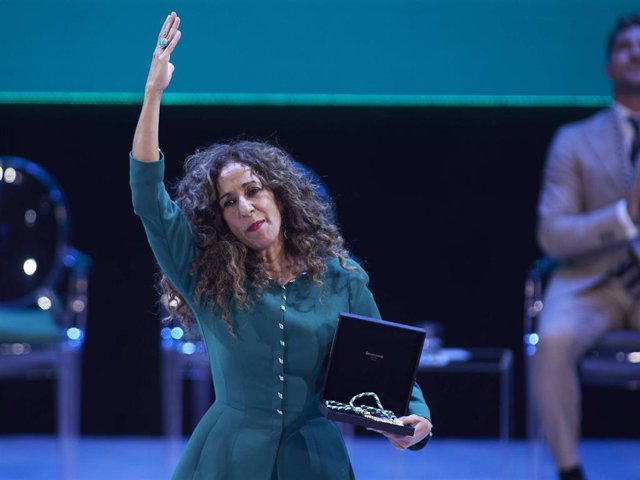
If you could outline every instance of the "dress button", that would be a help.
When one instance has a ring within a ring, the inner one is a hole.
[[[283,382],[284,381],[284,377],[281,375],[279,375],[280,382],[281,380]]]
[[[280,307],[282,311],[286,311],[286,309],[285,305],[281,305]]]
[[[284,347],[285,346],[285,342],[282,340],[280,340],[281,347],[282,345]]]
[[[278,409],[276,409],[276,412],[280,415],[282,415],[283,414],[282,410]]]
[[[284,329],[284,325],[281,323],[279,323],[279,327],[281,330]]]
[[[283,364],[284,362],[282,358],[280,356],[278,359],[280,364]]]
[[[280,392],[278,392],[278,396],[281,400],[283,398],[283,394]]]
[[[287,300],[287,296],[285,295],[283,295],[283,300],[286,301]]]

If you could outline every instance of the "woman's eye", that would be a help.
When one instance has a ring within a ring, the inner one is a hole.
[[[234,204],[234,200],[229,199],[229,200],[224,201],[222,205],[222,208],[227,208],[233,205]]]
[[[255,188],[251,188],[248,192],[248,195],[251,196],[257,195],[261,190],[261,188],[257,187],[253,187]]]

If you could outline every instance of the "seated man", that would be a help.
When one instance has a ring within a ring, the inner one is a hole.
[[[543,251],[560,262],[549,283],[539,325],[540,341],[533,364],[533,390],[547,440],[562,480],[584,479],[584,475],[578,451],[580,420],[580,386],[576,367],[578,359],[608,331],[621,327],[640,329],[640,301],[626,286],[619,269],[629,258],[629,241],[637,237],[640,218],[640,169],[636,168],[640,147],[640,15],[632,15],[619,20],[608,39],[606,71],[613,88],[613,105],[584,120],[560,128],[549,149],[538,208],[539,219],[538,238]]]

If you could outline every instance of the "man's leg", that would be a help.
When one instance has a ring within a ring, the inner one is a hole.
[[[586,350],[608,331],[621,326],[627,305],[624,293],[617,284],[611,283],[573,296],[553,296],[552,291],[545,301],[538,329],[540,339],[532,365],[533,394],[537,409],[549,447],[559,470],[567,470],[580,465],[578,446],[580,431],[581,407],[581,397],[577,363]]]

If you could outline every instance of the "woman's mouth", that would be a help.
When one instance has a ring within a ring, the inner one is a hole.
[[[246,230],[249,232],[254,232],[258,230],[262,225],[265,221],[266,220],[260,220],[250,225],[248,229]]]

